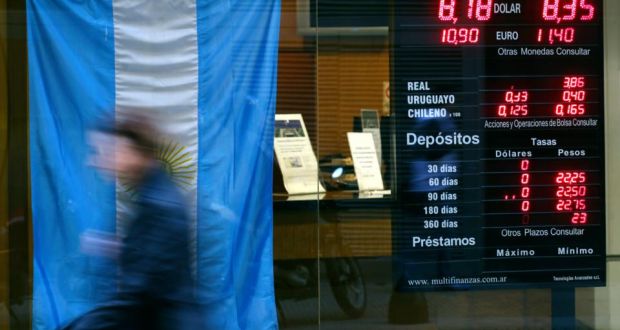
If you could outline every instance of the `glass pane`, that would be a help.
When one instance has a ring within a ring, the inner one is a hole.
[[[317,35],[317,97],[319,161],[328,192],[319,203],[319,234],[321,267],[321,328],[366,327],[374,329],[396,328],[400,325],[415,325],[421,328],[479,329],[500,328],[531,329],[562,328],[575,323],[577,327],[610,328],[608,323],[601,323],[609,314],[611,292],[601,288],[563,289],[532,285],[509,289],[504,285],[488,291],[460,284],[448,285],[449,289],[401,290],[403,272],[399,265],[404,262],[394,248],[399,244],[411,244],[409,240],[396,241],[400,236],[394,233],[404,229],[434,236],[433,230],[418,230],[422,223],[410,225],[414,219],[431,219],[402,208],[401,192],[404,176],[422,174],[423,168],[409,169],[407,174],[396,163],[405,143],[392,140],[406,126],[404,116],[395,117],[395,104],[389,105],[389,81],[394,82],[394,51],[403,44],[396,44],[394,31],[387,31],[394,2],[369,0],[357,1],[317,0],[315,28]],[[491,54],[476,55],[469,44],[458,49],[449,45],[445,47],[416,48],[410,52],[420,52],[407,63],[429,77],[453,74],[452,78],[460,81],[477,70],[494,66]],[[618,68],[618,5],[605,2],[607,68],[607,91],[617,90]],[[463,249],[445,249],[419,262],[428,264],[407,271],[414,273],[431,268],[445,283],[454,280],[454,273],[466,273],[454,260],[468,261],[468,250]],[[472,11],[472,19],[483,19],[487,12],[508,19],[523,13],[524,3],[496,3],[490,7]],[[374,144],[379,170],[371,173],[368,165],[365,172],[354,165],[356,158],[364,160],[364,153],[355,142]],[[424,30],[437,15],[436,7],[444,1],[410,2],[415,11],[411,16],[427,15],[430,19],[416,22]],[[447,131],[475,127],[481,118],[472,118],[471,110],[464,106],[461,111],[473,124],[457,123],[450,127],[436,128],[430,119],[428,127],[416,127],[420,131]],[[441,42],[441,31],[407,35],[413,42],[426,43],[433,35]],[[446,1],[445,8],[451,3],[464,4],[456,15],[467,17],[467,3],[475,7],[477,2]],[[472,100],[478,96],[476,81],[461,84],[465,93],[472,92]],[[371,189],[363,186],[372,183],[371,178],[380,176],[384,187]],[[351,175],[334,180],[331,175],[338,166]],[[363,119],[370,114],[377,114],[379,125],[370,125]],[[440,229],[454,222],[447,216],[436,216],[444,220],[436,222]],[[440,152],[429,156],[448,164],[451,160]],[[467,201],[482,204],[483,197],[468,193]],[[486,256],[469,253],[470,264],[476,264]],[[434,117],[433,113],[412,112],[409,118]],[[487,35],[490,43],[505,41],[501,35]],[[427,82],[415,82],[417,90],[430,90]],[[606,105],[614,110],[620,103],[615,92],[614,99]],[[609,229],[613,228],[613,208],[608,219]],[[614,287],[614,278],[610,272],[607,286]],[[421,204],[426,195],[418,194],[414,200]],[[441,196],[441,190],[436,190],[438,198],[450,199],[452,195]],[[458,180],[470,180],[466,174],[457,174]],[[368,140],[353,133],[368,132]],[[376,138],[372,136],[374,127],[380,128]],[[391,194],[377,194],[378,190],[390,190]],[[533,275],[534,283],[546,277]],[[461,63],[456,63],[450,56],[462,58]],[[497,141],[510,137],[497,134]],[[507,211],[509,207],[499,206],[498,211]],[[608,150],[611,161],[615,160],[614,153]],[[468,225],[459,219],[460,228]],[[453,229],[462,235],[467,230]],[[614,134],[607,132],[608,142]],[[450,210],[437,213],[430,214],[449,214]],[[488,240],[488,234],[477,239]],[[551,100],[550,91],[545,99]],[[469,207],[458,202],[459,207]]]
[[[7,180],[8,150],[8,129],[7,125],[8,121],[7,110],[7,85],[6,46],[7,42],[6,25],[6,2],[3,0],[0,3],[0,328],[4,329],[8,329],[9,325],[9,255],[8,210],[8,184]]]
[[[387,325],[392,302],[392,234],[393,170],[394,164],[391,129],[392,123],[389,100],[390,52],[387,28],[389,7],[387,1],[341,1],[317,0],[318,67],[317,82],[318,87],[319,155],[321,174],[328,191],[325,197],[319,204],[321,276],[321,328],[331,329],[353,327],[380,329]],[[404,314],[423,320],[426,311],[415,312],[424,304],[422,295],[415,295],[409,306],[404,307]]]
[[[316,154],[318,142],[316,103],[316,44],[311,32],[303,26],[309,23],[310,4],[292,0],[283,0],[282,5],[279,53],[275,135],[274,147],[275,151],[274,164],[274,271],[276,298],[280,326],[289,328],[317,328],[319,320],[318,293],[318,228],[317,224],[318,200],[321,196],[317,174]]]

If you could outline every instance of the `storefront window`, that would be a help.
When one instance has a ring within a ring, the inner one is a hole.
[[[462,54],[454,49],[464,46],[456,42],[441,49],[429,46],[437,14],[465,20],[469,17],[466,2],[433,2],[405,5],[403,1],[390,4],[379,1],[297,1],[297,35],[314,47],[316,68],[315,77],[316,108],[302,115],[306,126],[317,130],[309,137],[318,163],[319,186],[305,198],[289,193],[287,202],[274,204],[276,214],[292,208],[317,210],[316,226],[310,247],[318,243],[318,273],[319,321],[321,328],[372,325],[377,328],[389,328],[404,324],[433,328],[614,328],[609,312],[614,284],[613,267],[613,207],[607,206],[607,271],[595,275],[598,279],[607,276],[607,287],[574,289],[569,285],[538,284],[545,276],[519,277],[518,284],[478,285],[459,284],[457,274],[476,273],[466,267],[493,267],[493,261],[481,262],[491,256],[467,252],[467,248],[444,249],[432,258],[422,251],[415,257],[437,266],[430,267],[421,263],[407,275],[412,279],[429,270],[445,282],[454,281],[452,285],[437,283],[420,290],[402,290],[402,257],[398,247],[409,222],[414,233],[425,232],[417,227],[429,226],[428,237],[433,235],[432,227],[467,226],[456,211],[441,208],[451,203],[439,203],[439,208],[419,211],[437,215],[435,219],[402,207],[403,180],[411,180],[412,173],[422,180],[422,167],[411,173],[402,168],[402,158],[408,147],[397,140],[412,119],[446,116],[442,111],[457,112],[468,120],[480,120],[475,113],[480,101],[458,101],[455,107],[418,106],[424,114],[403,114],[404,94],[398,87],[390,86],[404,70],[411,76],[414,71],[426,78],[411,82],[413,94],[437,94],[456,89],[486,99],[475,85],[483,83],[483,77],[467,83],[441,81],[441,76],[460,81],[481,72],[511,71],[493,68],[495,57],[476,57],[475,45],[491,37],[484,29],[469,28]],[[591,9],[604,16],[605,81],[601,76],[594,84],[605,84],[606,124],[615,117],[613,110],[618,101],[612,90],[617,89],[617,6],[609,1],[583,7],[586,22]],[[492,3],[488,9],[483,1],[473,5],[470,20],[484,21],[492,15],[509,20],[520,14],[534,15],[533,5],[520,3]],[[419,157],[432,157],[439,168],[438,186],[452,185],[441,180],[462,180],[470,188],[471,174],[444,175],[462,159],[477,156],[450,155],[447,147],[436,152],[418,151]],[[307,318],[315,312],[299,315],[300,306],[309,306],[308,299],[297,301],[279,298],[288,327],[308,327]],[[494,193],[487,191],[478,197],[476,190],[427,189],[428,198],[445,201],[453,198],[476,201]],[[471,124],[453,120],[427,120],[429,126],[415,128],[427,132],[458,130]],[[527,32],[512,30],[493,37],[492,43],[525,43]],[[359,148],[359,144],[367,145],[372,141],[378,165],[375,172],[371,163],[364,170],[354,165],[370,152]],[[390,30],[408,16],[428,18],[414,23],[422,26],[412,33]],[[515,274],[542,271],[523,262],[509,260],[501,264]],[[585,72],[603,72],[603,65],[568,60],[570,69]],[[607,201],[613,194],[613,176],[610,172],[616,153],[607,147]],[[475,237],[488,242],[478,244],[496,249],[506,243],[493,243],[492,233]],[[552,92],[530,92],[535,102],[550,102]],[[462,215],[481,214],[466,205],[456,203]],[[439,32],[437,42],[449,43],[452,22],[448,23],[444,42]],[[281,218],[273,226],[284,226],[303,228]],[[511,137],[491,134],[486,137],[500,143]],[[531,115],[541,116],[542,106],[530,105]],[[532,73],[523,72],[517,76],[539,75],[545,70],[533,68]],[[604,136],[607,144],[614,140],[614,133],[607,130]],[[495,211],[509,213],[512,208],[507,203]],[[278,114],[295,113],[287,108],[278,107]],[[503,112],[479,116],[504,118]],[[276,170],[276,178],[287,176],[286,171]],[[601,228],[596,234],[601,241],[606,236]],[[590,107],[596,107],[598,97],[593,95]],[[299,274],[304,274],[306,268],[298,262]],[[494,207],[485,201],[483,208],[488,211]],[[522,232],[531,223],[527,222],[516,231]],[[526,113],[508,114],[504,117],[518,117]],[[589,241],[601,252],[603,245]],[[452,122],[455,127],[434,127]],[[341,278],[340,287],[334,285],[334,278]],[[275,238],[276,246],[288,240]],[[529,169],[530,159],[526,159],[524,172]],[[419,45],[409,53],[403,48]],[[465,236],[469,229],[455,230]],[[427,198],[419,193],[407,197]],[[528,213],[528,206],[515,212]],[[514,59],[515,68],[524,60]],[[453,28],[456,40],[461,32]],[[593,86],[586,93],[597,94]],[[573,267],[585,267],[589,260]],[[380,176],[380,186],[372,180]],[[423,201],[413,203],[423,208]],[[428,76],[438,79],[429,83]],[[456,99],[469,100],[457,94]],[[540,249],[532,253],[546,254]],[[480,109],[492,108],[481,104]]]
[[[209,109],[229,106],[247,115],[275,103],[273,158],[273,242],[273,276],[277,325],[287,329],[410,328],[439,329],[620,329],[620,318],[613,313],[619,305],[620,243],[617,237],[620,210],[614,202],[620,194],[618,131],[614,128],[620,117],[620,2],[609,0],[525,0],[388,1],[374,0],[281,0],[279,9],[253,34],[242,37],[232,29],[211,39],[204,36],[234,24],[243,25],[243,20],[211,25],[204,23],[226,11],[232,2],[208,8],[197,19],[198,58],[226,58],[224,65],[198,66],[196,71],[206,72],[195,84],[209,83],[211,95],[197,87],[196,102],[206,102]],[[41,187],[31,185],[31,114],[28,54],[27,1],[0,1],[0,329],[47,328],[35,315],[50,307],[33,299],[34,279],[40,275],[35,267],[32,198]],[[226,196],[200,210],[209,214],[228,215],[232,205],[270,200],[247,192],[247,200],[230,202]],[[207,140],[241,159],[248,154],[234,149],[240,142],[215,132]],[[254,264],[238,265],[242,272],[214,278],[231,281],[270,272]],[[202,195],[211,198],[220,191],[233,191],[240,180],[211,176],[221,187],[209,186]],[[256,224],[233,231],[252,238],[268,231]],[[196,256],[204,261],[222,252],[201,243]],[[94,75],[124,66],[100,65],[85,55]],[[260,122],[232,124],[235,118],[217,127],[237,132]],[[277,47],[273,89],[267,88],[268,67]],[[261,44],[261,40],[276,40],[266,35],[279,22],[278,46]],[[215,155],[211,162],[197,164],[193,169],[218,168],[224,162]],[[251,6],[245,1],[243,10],[271,14],[272,6]],[[98,105],[118,96],[108,89],[110,95],[81,100]],[[88,24],[78,21],[96,30],[113,19],[97,17]],[[263,191],[269,176],[263,170],[260,184],[246,186]],[[214,281],[203,288],[226,291],[226,283]],[[133,45],[147,57],[157,45]],[[255,53],[247,50],[258,46],[272,47],[274,52]],[[253,77],[244,65],[264,63]],[[239,303],[230,297],[221,300],[221,309]],[[238,318],[236,326],[252,330],[251,323]],[[203,222],[209,230],[225,232],[224,227]],[[255,300],[237,310],[260,309]],[[84,292],[95,289],[77,284],[71,290]],[[204,119],[215,120],[206,110],[200,110]],[[255,294],[254,289],[239,285],[244,293]],[[59,86],[43,90],[61,95]],[[257,207],[268,214],[268,201]],[[85,11],[111,10],[94,6]],[[272,137],[270,128],[259,139]],[[178,57],[175,66],[187,64]],[[226,247],[236,251],[238,242]],[[160,69],[173,62],[162,61]]]

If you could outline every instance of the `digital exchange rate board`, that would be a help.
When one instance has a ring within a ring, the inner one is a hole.
[[[395,116],[399,213],[393,220],[393,246],[398,290],[452,289],[537,286],[597,286],[605,284],[605,261],[602,0],[394,0],[391,29],[392,51],[391,99]]]

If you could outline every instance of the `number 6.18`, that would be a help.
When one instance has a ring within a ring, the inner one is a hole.
[[[493,9],[493,0],[468,0],[468,6],[467,17],[470,19],[474,19],[480,21],[485,21],[490,20]],[[451,21],[455,24],[458,19],[456,16],[457,0],[440,0],[439,5],[438,18],[442,21]]]

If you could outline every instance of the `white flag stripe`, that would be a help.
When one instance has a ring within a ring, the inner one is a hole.
[[[179,171],[185,171],[176,178],[186,193],[190,208],[190,215],[194,224],[196,216],[196,188],[197,176],[196,171],[198,139],[198,54],[195,0],[113,0],[115,51],[115,91],[117,115],[122,116],[122,112],[132,108],[145,109],[163,134],[162,140],[169,144],[170,148],[176,148],[168,154],[177,158]],[[122,233],[124,220],[128,216],[126,187],[117,181],[117,222]],[[195,229],[191,238],[195,245]]]

